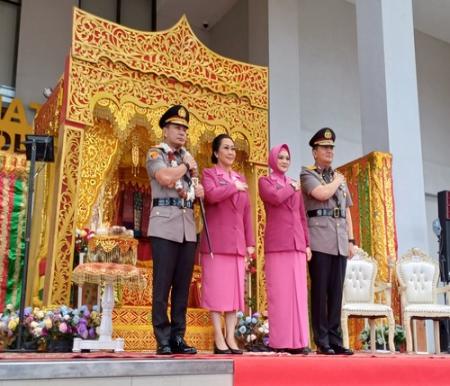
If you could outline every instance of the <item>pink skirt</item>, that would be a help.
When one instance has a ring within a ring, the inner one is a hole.
[[[211,311],[224,312],[240,310],[244,310],[244,292],[245,264],[244,257],[237,255],[215,254],[213,259],[209,254],[201,254],[202,277],[201,296],[201,306]]]
[[[269,332],[269,346],[276,348],[301,348],[309,345],[309,327],[307,293],[306,254],[296,251],[291,251],[287,252],[274,252],[265,254],[265,268],[268,302]]]

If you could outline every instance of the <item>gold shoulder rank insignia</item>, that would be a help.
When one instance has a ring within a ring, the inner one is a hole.
[[[310,171],[315,170],[318,168],[314,165],[310,165],[305,168],[308,170],[312,170]]]

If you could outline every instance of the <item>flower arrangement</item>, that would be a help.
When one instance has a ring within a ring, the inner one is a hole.
[[[0,315],[0,346],[4,348],[11,347],[15,341],[18,329],[19,321],[19,315],[15,312],[14,307],[10,304],[8,304],[5,309]]]
[[[90,312],[87,306],[83,305],[80,309],[74,309],[64,306],[51,310],[46,310],[28,307],[24,309],[24,319],[23,323],[24,329],[24,344],[30,347],[34,347],[41,351],[47,349],[56,341],[72,341],[75,336],[83,339],[92,338],[96,338],[98,334],[97,330],[100,325],[101,317],[96,305]],[[3,339],[3,347],[12,347],[18,333],[19,316],[12,306],[8,305],[5,310],[0,316],[0,335]]]
[[[86,228],[82,229],[76,229],[75,248],[76,252],[80,253],[84,253],[87,252],[88,244],[89,239],[93,237],[95,234],[95,232]]]
[[[388,343],[388,335],[389,329],[387,325],[383,324],[376,327],[375,334],[375,339],[377,347],[381,349],[385,348]],[[403,327],[396,324],[394,332],[394,343],[397,351],[401,351],[401,346],[405,343],[406,339],[405,331]],[[370,327],[365,327],[360,334],[359,339],[363,346],[366,350],[370,348]]]
[[[249,351],[268,351],[269,337],[269,323],[267,318],[267,314],[265,311],[262,315],[257,312],[250,315],[246,315],[240,310],[237,314],[238,321],[237,322],[235,334],[238,339],[244,347],[245,346]]]

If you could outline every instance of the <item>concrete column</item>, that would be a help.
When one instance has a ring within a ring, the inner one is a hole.
[[[32,102],[41,103],[45,102],[42,92],[45,87],[55,87],[64,70],[65,60],[69,52],[71,39],[73,7],[78,5],[78,0],[22,0],[21,13],[21,19],[17,65],[16,84],[16,96],[22,100],[26,106]],[[28,109],[27,114],[30,124],[34,115],[34,111]]]
[[[268,42],[269,74],[270,142],[271,146],[282,143],[288,143],[291,150],[291,164],[289,175],[298,180],[301,164],[301,160],[298,153],[301,147],[302,140],[301,135],[300,103],[299,44],[299,31],[298,27],[299,17],[299,0],[284,0],[281,5],[279,0],[268,0]]]
[[[248,0],[248,61],[253,64],[264,66],[268,66],[268,0]]]
[[[393,156],[393,171],[399,255],[414,246],[427,251],[428,247],[422,153],[420,128],[412,5],[412,0],[356,0],[358,50],[361,104],[362,134],[363,150],[364,154],[376,150],[391,152]]]

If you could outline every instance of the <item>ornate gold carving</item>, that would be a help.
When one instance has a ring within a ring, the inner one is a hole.
[[[113,125],[115,133],[121,141],[128,136],[129,132],[136,124],[153,129],[157,135],[161,133],[157,122],[169,104],[178,103],[185,105],[190,111],[190,127],[189,132],[190,146],[194,148],[198,146],[200,137],[209,129],[220,127],[222,132],[239,133],[249,141],[249,161],[265,164],[268,144],[268,132],[267,109],[253,107],[246,98],[239,98],[235,95],[213,94],[210,90],[189,83],[181,84],[165,77],[134,72],[121,63],[113,63],[107,59],[102,59],[95,65],[73,59],[71,66],[70,90],[68,104],[68,116],[71,121],[94,126],[94,109],[96,116],[110,120]]]
[[[51,266],[51,274],[50,291],[46,293],[46,304],[68,304],[69,300],[73,259],[75,228],[75,213],[77,209],[78,183],[80,176],[83,132],[82,130],[77,128],[66,126],[63,130],[63,146],[61,152],[60,176],[57,196],[55,233],[51,252],[51,259],[47,263],[47,267]]]
[[[267,104],[267,82],[268,72],[267,68],[249,64],[223,57],[211,51],[197,39],[184,16],[180,20],[174,27],[168,30],[159,32],[148,32],[136,31],[97,17],[75,8],[73,23],[72,48],[72,57],[88,62],[95,63],[105,56],[115,62],[122,62],[135,73],[151,73],[169,78],[173,78],[182,83],[189,82],[211,90],[214,94],[234,94],[242,98],[248,98],[254,106],[265,108]]]
[[[61,79],[56,86],[47,101],[40,109],[34,121],[34,130],[35,134],[45,134],[58,136],[59,127],[63,93],[63,80]]]
[[[107,178],[106,174],[109,169],[116,154],[119,143],[117,138],[112,131],[109,122],[103,121],[97,121],[95,126],[86,128],[84,138],[82,160],[82,168],[80,184],[80,194],[77,215],[77,226],[80,228],[88,224],[93,205],[96,201],[102,182]]]
[[[264,205],[258,193],[253,201],[256,207],[256,231],[255,229],[257,244],[256,242],[257,265],[257,306],[259,311],[264,311],[268,309],[267,306],[266,283],[264,271],[264,232],[266,220]],[[255,183],[258,187],[257,182],[260,177],[267,175],[267,166],[257,165],[254,166],[256,179]]]
[[[136,351],[155,350],[156,343],[151,324],[151,307],[126,306],[119,309],[115,308],[113,312],[113,337],[120,337],[125,339],[125,350],[130,351]],[[201,309],[188,308],[187,315],[187,329],[185,337],[188,343],[203,351],[211,351],[214,343],[213,330],[209,316],[209,311]]]

